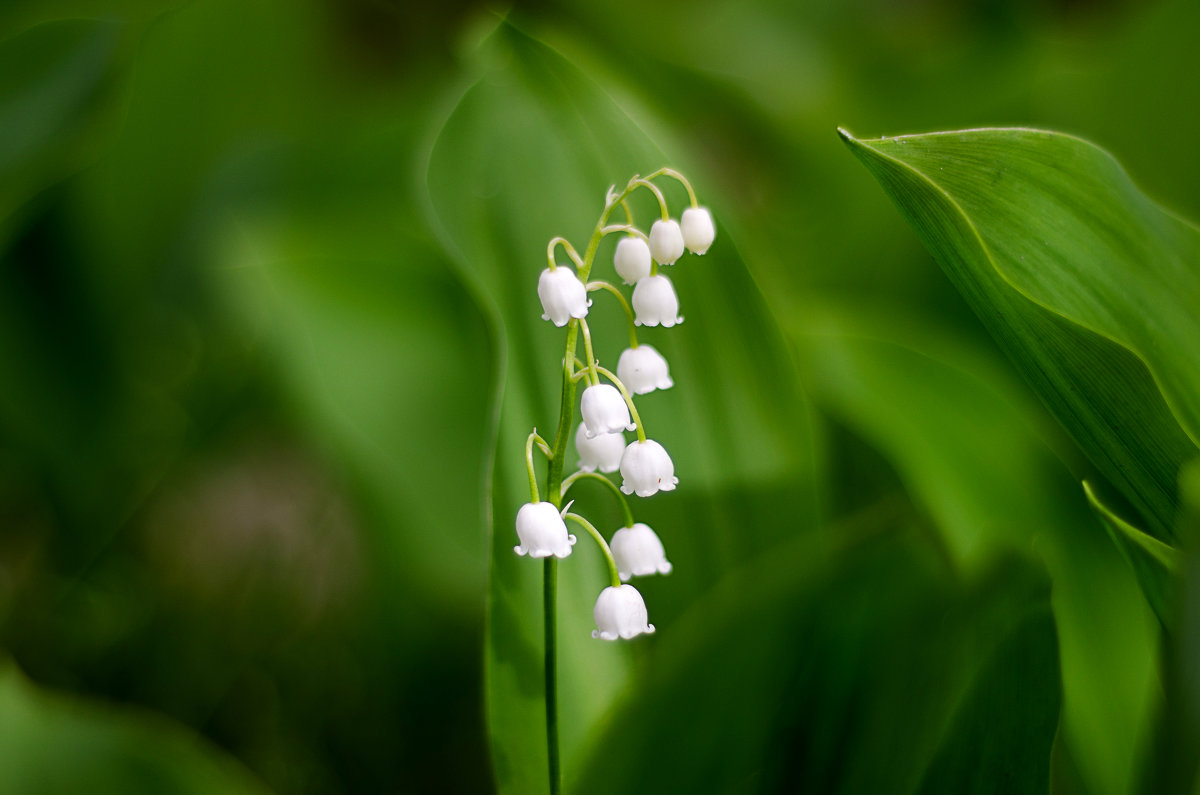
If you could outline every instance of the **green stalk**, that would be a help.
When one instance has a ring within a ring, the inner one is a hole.
[[[545,701],[549,787],[551,795],[560,795],[561,783],[557,705],[557,559],[551,556],[545,559],[543,588]],[[569,323],[563,362],[563,375],[559,421],[549,462],[546,493],[549,501],[561,509],[563,473],[568,444],[572,435],[577,386],[573,371],[576,355],[580,321],[573,318]],[[613,206],[623,200],[633,188],[632,182],[622,193],[614,204],[606,206],[590,239],[581,263],[573,256],[576,262],[578,279],[586,284],[597,248],[603,235],[603,230]],[[575,250],[568,243],[566,249],[570,255]]]

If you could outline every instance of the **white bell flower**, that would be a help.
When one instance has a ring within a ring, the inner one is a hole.
[[[513,548],[518,555],[528,555],[533,558],[544,558],[552,555],[558,558],[564,558],[570,555],[572,546],[576,543],[576,536],[568,533],[565,523],[559,511],[552,503],[546,502],[526,503],[519,509],[516,520],[516,531],[522,544]]]
[[[668,389],[674,385],[669,373],[668,363],[658,351],[649,345],[642,344],[637,347],[626,349],[618,359],[617,375],[620,380],[631,393],[640,395],[649,393],[657,389]]]
[[[671,564],[667,561],[662,543],[652,529],[644,523],[636,523],[630,527],[621,528],[614,534],[610,546],[621,580],[626,582],[632,576],[640,576],[656,574],[668,574],[672,569]]]
[[[589,473],[597,469],[601,472],[608,473],[617,471],[626,446],[625,436],[619,433],[602,434],[594,437],[588,436],[585,422],[580,424],[575,435],[575,443],[579,458],[579,469]]]
[[[662,275],[653,275],[639,280],[633,291],[632,300],[636,325],[671,327],[683,321],[683,317],[678,315],[679,303],[675,290],[669,279]]]
[[[690,207],[683,212],[681,219],[681,230],[683,239],[688,250],[699,255],[704,255],[715,239],[715,228],[711,214],[707,208],[701,207]]]
[[[661,220],[653,222],[649,235],[649,248],[654,260],[663,265],[670,265],[676,262],[684,252],[685,248],[684,238],[679,223],[673,219]]]
[[[619,433],[625,430],[634,430],[636,426],[631,420],[628,406],[618,390],[610,384],[596,384],[585,389],[581,399],[581,414],[589,438],[605,434]]]
[[[648,614],[643,598],[636,588],[628,584],[606,587],[598,597],[593,611],[594,619],[598,629],[592,632],[592,637],[611,641],[619,638],[630,639],[640,634],[649,634],[655,631],[654,626],[648,623]]]
[[[551,321],[558,327],[565,326],[571,318],[585,318],[592,302],[587,298],[586,289],[573,270],[565,266],[559,266],[552,270],[548,268],[542,271],[538,285],[538,293],[544,312],[542,319]]]
[[[619,239],[614,254],[614,267],[617,273],[627,285],[633,285],[650,274],[652,262],[650,249],[646,241],[639,237],[630,236]]]
[[[651,439],[644,442],[636,441],[627,446],[620,463],[620,470],[623,480],[621,491],[626,494],[636,494],[640,497],[648,497],[659,491],[672,491],[679,481],[674,475],[673,463],[666,451],[660,444]]]

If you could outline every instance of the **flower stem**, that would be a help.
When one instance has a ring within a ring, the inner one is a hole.
[[[602,280],[591,281],[586,284],[586,290],[590,292],[601,289],[611,292],[618,300],[621,304],[625,312],[628,324],[631,344],[631,348],[638,348],[638,343],[636,333],[636,326],[634,313],[628,302],[620,290],[610,283]]]
[[[609,569],[611,585],[619,588],[621,582],[618,569],[609,546],[603,537],[593,525],[581,516],[569,512],[564,515],[565,519],[571,520],[585,528],[601,548]]]
[[[545,689],[545,717],[546,721],[549,788],[551,795],[558,795],[561,791],[561,780],[557,718],[557,657],[556,650],[557,618],[556,603],[557,581],[557,559],[553,556],[548,556],[544,564],[544,580],[543,587],[545,648],[544,653]]]
[[[627,498],[613,482],[603,475],[593,472],[579,471],[566,478],[562,485],[562,493],[564,498],[571,486],[580,479],[589,478],[603,482],[617,497],[621,505],[625,519],[625,527],[633,527],[634,519]]]

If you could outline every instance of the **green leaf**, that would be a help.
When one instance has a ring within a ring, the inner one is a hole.
[[[1025,393],[985,354],[965,344],[946,342],[954,337],[903,314],[858,306],[855,313],[826,310],[792,322],[804,382],[812,385],[814,400],[880,450],[933,519],[953,559],[968,573],[984,570],[989,558],[1015,553],[1040,562],[1051,578],[1063,691],[1062,733],[1072,755],[1091,791],[1101,793],[1130,792],[1148,739],[1148,725],[1155,706],[1155,626],[1132,574],[1115,549],[1099,533],[1074,480],[1042,438],[1040,416]]]
[[[1200,333],[1200,272],[1200,232],[1147,200],[1109,154],[1075,137],[1026,129],[988,129],[861,141],[842,132],[845,142],[875,176],[1020,371],[1101,472],[1139,510],[1151,535],[1171,542],[1177,509],[1176,476],[1182,463],[1196,455],[1200,429],[1200,373],[1194,349]]]
[[[503,23],[480,50],[481,77],[458,101],[431,153],[428,172],[431,210],[445,243],[490,310],[503,364],[490,510],[493,523],[486,666],[488,720],[498,785],[506,792],[544,792],[547,780],[542,698],[542,565],[514,554],[513,518],[529,496],[523,460],[524,437],[535,427],[547,436],[557,424],[564,331],[541,320],[536,287],[548,239],[561,234],[582,247],[596,222],[609,185],[674,164],[618,106],[561,56]],[[815,506],[807,407],[788,365],[787,349],[730,240],[721,232],[705,257],[687,256],[670,270],[687,322],[674,329],[643,329],[639,339],[660,349],[669,361],[675,388],[638,399],[650,436],[662,442],[675,461],[680,490],[634,503],[637,518],[654,526],[677,567],[669,581],[646,586],[651,620],[665,633],[674,614],[733,565],[813,525]],[[632,676],[633,655],[659,638],[610,645],[591,639],[593,602],[604,584],[604,567],[592,544],[582,538],[570,558],[559,565],[560,726],[564,779],[569,787],[583,766],[589,742],[624,691],[639,688]],[[622,314],[608,297],[598,293],[590,317],[599,359],[611,365],[628,342]],[[618,515],[607,493],[580,489],[578,506],[608,535],[615,529]],[[593,277],[613,279],[611,237],[598,253]],[[683,191],[664,185],[675,214],[682,208]],[[706,202],[701,175],[689,173]],[[713,356],[715,350],[736,351],[734,356]],[[642,225],[654,217],[640,207]]]
[[[1101,502],[1090,485],[1085,480],[1083,489],[1091,506],[1104,525],[1114,543],[1121,552],[1135,573],[1147,600],[1164,626],[1170,628],[1173,624],[1170,612],[1172,582],[1182,566],[1181,555],[1178,550],[1145,533],[1123,520]]]
[[[147,792],[194,793],[266,793],[265,788],[237,763],[181,727],[165,719],[43,691],[26,680],[11,662],[0,661],[0,791],[33,795],[84,791],[98,795]]]
[[[803,537],[733,573],[707,597],[697,601],[676,634],[666,640],[642,692],[631,698],[600,744],[580,792],[783,792],[853,793],[969,792],[977,781],[1010,781],[1010,792],[1033,792],[1045,784],[1061,694],[1045,577],[1012,559],[973,583],[962,582],[912,530],[912,518],[894,504],[836,525],[835,543]],[[980,755],[979,727],[982,721],[991,722],[987,756]]]

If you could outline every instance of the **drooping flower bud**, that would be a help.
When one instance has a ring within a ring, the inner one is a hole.
[[[646,241],[639,237],[631,236],[619,239],[614,254],[614,268],[626,285],[634,285],[641,279],[649,275],[652,263],[650,249]]]
[[[586,289],[573,270],[565,266],[559,266],[552,270],[548,268],[542,271],[538,285],[538,293],[544,312],[542,319],[551,321],[558,327],[565,326],[571,318],[586,318],[591,301],[587,298]]]
[[[564,520],[556,507],[548,502],[526,503],[519,509],[516,520],[516,531],[522,544],[513,548],[518,555],[528,555],[533,558],[544,558],[553,555],[558,558],[564,558],[570,555],[572,546],[576,543],[576,537],[568,533]]]
[[[604,589],[597,599],[593,614],[598,629],[593,631],[592,636],[603,640],[630,639],[640,634],[649,634],[655,631],[654,626],[648,623],[647,609],[640,593],[632,585],[625,584],[618,586],[611,586]]]
[[[674,287],[668,278],[662,275],[654,275],[641,279],[634,288],[632,298],[632,305],[635,312],[636,325],[671,327],[683,321],[683,317],[678,315],[679,303]]]
[[[649,235],[649,248],[654,260],[663,265],[670,265],[676,262],[685,250],[684,238],[679,223],[673,219],[661,220],[653,222]]]
[[[634,430],[636,426],[631,420],[629,409],[619,391],[611,384],[596,384],[585,389],[581,399],[581,413],[583,421],[587,428],[587,436],[593,437],[603,434],[619,433],[625,430]]]
[[[630,392],[636,394],[646,394],[658,389],[668,389],[674,385],[670,377],[667,361],[656,349],[646,344],[642,344],[637,347],[626,349],[618,359],[617,376]]]
[[[636,494],[640,497],[648,497],[659,491],[672,491],[679,481],[674,475],[673,463],[666,451],[660,444],[651,439],[644,442],[636,441],[627,446],[620,464],[620,470],[623,480],[621,490],[626,494]]]
[[[681,230],[683,239],[688,250],[699,255],[705,254],[715,238],[715,228],[711,214],[707,208],[701,207],[690,207],[683,212],[681,219]]]
[[[652,529],[644,523],[636,523],[630,527],[620,529],[614,534],[610,546],[621,580],[626,582],[632,576],[640,576],[656,574],[668,574],[673,568],[666,558],[663,545]]]
[[[602,434],[591,438],[587,433],[586,423],[580,423],[574,440],[579,457],[579,467],[582,471],[591,472],[599,469],[603,474],[617,471],[626,446],[625,436],[619,433]]]

